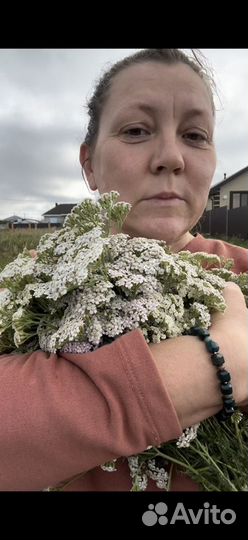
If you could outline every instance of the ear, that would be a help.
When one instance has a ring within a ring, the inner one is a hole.
[[[96,184],[93,170],[92,165],[92,160],[89,146],[87,144],[83,143],[80,147],[80,153],[79,157],[82,168],[83,168],[87,178],[90,188],[94,191],[98,189]]]

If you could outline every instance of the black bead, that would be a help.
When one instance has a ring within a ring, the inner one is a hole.
[[[228,413],[227,415],[226,413],[224,409],[220,411],[215,415],[217,420],[220,422],[222,422],[226,421],[229,417]]]
[[[217,420],[221,422],[225,422],[237,409],[237,405],[233,397],[232,393],[231,376],[229,372],[225,369],[223,367],[225,360],[222,354],[218,353],[219,349],[219,345],[214,341],[210,337],[209,331],[203,328],[199,327],[191,327],[190,334],[198,337],[205,342],[207,350],[211,353],[211,359],[213,364],[217,369],[217,376],[220,381],[220,386],[222,393],[223,405],[223,409],[215,415]]]
[[[222,383],[227,382],[229,382],[231,379],[230,373],[224,369],[220,370],[217,373],[218,378],[219,378]]]
[[[221,390],[223,395],[228,395],[232,394],[233,390],[231,383],[227,383],[225,384],[221,384]]]
[[[201,339],[203,340],[208,337],[210,337],[210,334],[208,330],[204,329],[200,329],[200,330],[199,334],[198,334]]]
[[[233,394],[228,395],[230,396],[222,395],[223,403],[226,404],[226,398],[230,398],[230,400],[234,401],[234,403],[235,403],[233,395]]]
[[[206,337],[204,340],[205,346],[206,344],[207,349],[210,353],[214,353],[219,351],[219,345],[210,338],[211,337]]]
[[[226,415],[230,416],[235,412],[236,408],[237,407],[231,406],[229,407],[224,407],[224,412],[225,410]]]
[[[217,353],[213,353],[211,356],[213,364],[218,367],[224,364],[225,361],[223,356],[220,353],[216,352]]]
[[[231,397],[223,396],[224,407],[235,406],[236,404],[233,398]]]
[[[209,337],[210,335],[209,331],[206,329],[199,327],[195,327],[191,328],[191,330],[192,335],[194,335],[198,336],[202,339],[205,339],[205,337]]]

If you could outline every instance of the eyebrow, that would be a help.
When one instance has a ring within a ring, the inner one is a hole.
[[[188,110],[183,115],[185,120],[186,120],[193,117],[203,117],[207,115],[208,116],[209,115],[209,111],[207,109],[193,108]],[[140,102],[135,102],[128,105],[128,110],[131,109],[138,109],[145,112],[149,113],[154,112],[155,108],[155,107],[146,103]]]
[[[202,117],[207,116],[209,115],[209,111],[206,109],[202,109],[192,108],[194,109],[189,109],[189,110],[185,112],[184,117],[186,119],[194,117]]]
[[[154,111],[155,107],[146,103],[140,102],[134,102],[130,104],[127,109],[139,109],[145,112],[146,112],[150,113]]]

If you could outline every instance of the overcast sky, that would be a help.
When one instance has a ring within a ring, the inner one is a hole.
[[[117,60],[139,49],[1,49],[0,55],[0,219],[16,214],[22,217],[40,219],[42,213],[52,208],[55,203],[72,203],[80,201],[90,194],[83,183],[78,157],[79,148],[87,124],[86,103],[100,74]],[[218,162],[213,184],[217,183],[223,179],[225,173],[229,176],[248,165],[247,147],[248,133],[248,101],[247,97],[248,63],[248,49],[202,49],[203,54],[207,57],[213,69],[221,102],[216,102],[218,108],[215,138],[218,156]]]

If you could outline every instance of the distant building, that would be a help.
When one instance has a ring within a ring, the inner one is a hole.
[[[42,214],[44,218],[44,222],[52,224],[62,225],[64,221],[65,218],[78,203],[67,204],[63,204],[55,203],[55,207],[54,207],[48,211]]]
[[[20,222],[24,219],[19,216],[18,216],[15,215],[11,216],[1,220],[2,223],[15,223]]]
[[[248,222],[247,218],[248,196],[248,166],[228,177],[224,174],[224,179],[210,189],[207,206],[203,215],[200,221],[200,229],[202,233],[206,233],[211,236],[219,237],[220,235],[226,238],[237,236],[243,239],[248,239]]]
[[[19,228],[30,228],[31,226],[35,227],[38,222],[39,221],[31,218],[29,219],[21,218],[20,216],[14,215],[1,220],[0,221],[0,229]]]
[[[248,167],[245,167],[227,178],[225,173],[224,175],[224,179],[211,188],[209,194],[208,202],[206,210],[210,210],[221,207],[225,206],[229,209],[240,208],[238,207],[248,206]]]

